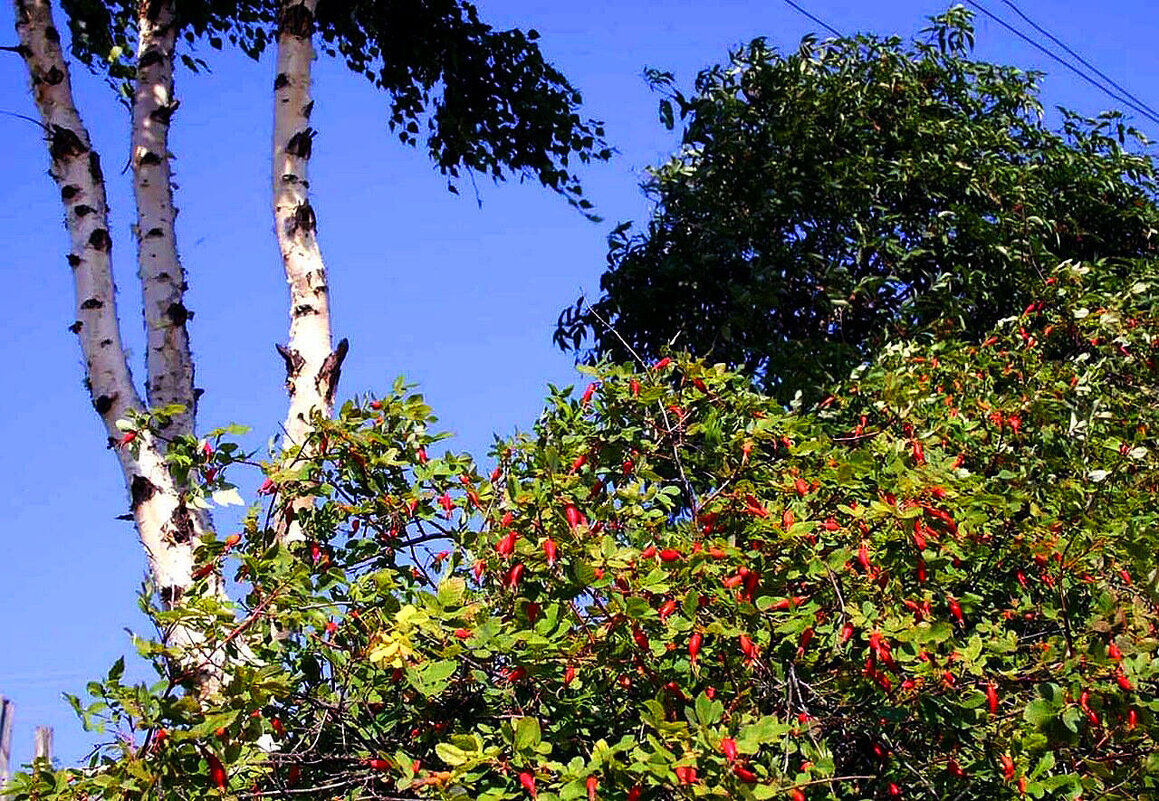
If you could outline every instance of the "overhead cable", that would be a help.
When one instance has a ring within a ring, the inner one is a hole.
[[[837,30],[809,12],[792,0],[784,0],[785,3],[793,8],[806,17],[827,30],[835,36],[840,38],[843,35]]]
[[[1108,95],[1117,101],[1131,108],[1154,123],[1159,124],[1159,115],[1149,112],[1137,104],[1120,95],[1091,76],[1013,26],[1003,19],[994,14],[975,0],[966,0],[969,4],[1020,38]]]
[[[1159,111],[1157,111],[1106,74],[1047,30],[1038,24],[1026,14],[1011,0],[1002,0],[1010,8],[1037,31],[1049,39],[1117,90],[1124,96],[1133,101],[1153,115],[1159,116]]]
[[[1159,112],[1112,79],[1048,31],[1036,23],[1010,0],[1002,1],[1038,32],[1059,47],[1106,83],[1102,82],[992,12],[976,0],[965,0],[968,4],[1021,39],[1116,101],[1131,109],[1159,126]],[[794,0],[783,0],[787,5],[839,38],[842,34],[838,30],[804,8]]]

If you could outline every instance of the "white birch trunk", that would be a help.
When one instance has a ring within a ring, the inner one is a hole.
[[[53,21],[50,0],[15,0],[16,28],[31,81],[34,100],[47,134],[51,159],[50,173],[60,188],[71,245],[68,261],[73,272],[77,311],[72,330],[78,335],[86,367],[86,383],[94,406],[104,423],[111,444],[122,436],[115,422],[125,417],[127,410],[143,408],[135,389],[120,336],[111,263],[112,246],[104,181],[99,159],[74,103],[68,68],[61,49],[59,32]],[[130,506],[158,593],[166,607],[175,607],[192,584],[193,556],[196,540],[194,517],[186,507],[164,461],[161,446],[147,432],[139,438],[136,458],[127,446],[116,449],[130,498]],[[208,666],[195,653],[200,637],[189,628],[177,628],[167,633],[167,642],[190,656],[185,664],[196,666],[195,681],[203,688],[214,686],[216,669]]]
[[[185,274],[179,260],[176,239],[170,151],[168,143],[170,120],[177,107],[173,84],[174,56],[177,30],[173,0],[140,3],[137,72],[132,111],[131,163],[137,211],[138,270],[142,288],[147,350],[146,396],[151,408],[180,403],[186,411],[174,417],[165,432],[167,436],[194,435],[197,401],[194,385],[194,369],[186,326],[189,313],[184,304]]]
[[[326,272],[316,237],[316,216],[309,202],[308,166],[314,133],[308,122],[313,104],[311,97],[311,70],[314,53],[312,41],[316,0],[282,0],[277,35],[277,75],[275,81],[273,156],[273,202],[275,229],[290,290],[291,319],[288,345],[278,347],[286,363],[289,409],[285,425],[285,450],[290,453],[304,445],[311,430],[310,419],[315,412],[330,416],[347,342],[343,340],[332,350],[329,298]],[[277,529],[283,543],[299,541],[303,537],[293,518],[297,510],[310,504],[300,501],[287,510],[287,518]]]

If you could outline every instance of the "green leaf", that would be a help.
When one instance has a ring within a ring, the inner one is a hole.
[[[533,717],[522,717],[515,721],[514,733],[515,737],[515,746],[517,750],[525,750],[534,749],[541,742],[541,730],[539,720]]]
[[[1048,701],[1043,699],[1035,699],[1025,706],[1024,717],[1027,722],[1033,725],[1041,728],[1058,717],[1058,709]]]
[[[1056,763],[1054,752],[1048,751],[1041,756],[1035,766],[1029,774],[1029,778],[1034,779],[1049,773],[1054,767]]]
[[[407,679],[414,688],[427,697],[433,697],[439,695],[446,689],[458,667],[458,663],[452,660],[440,660],[425,664],[420,668],[408,668],[406,672]]]
[[[465,764],[469,761],[470,757],[468,753],[457,747],[446,743],[438,743],[435,747],[436,753],[441,760],[449,766],[456,767]]]
[[[756,753],[762,745],[768,745],[778,740],[791,730],[792,726],[778,721],[775,716],[767,715],[750,724],[742,727],[737,737],[738,749],[745,753]]]
[[[456,607],[461,605],[466,592],[466,581],[461,577],[449,577],[440,582],[438,589],[438,599],[441,606],[448,607]]]
[[[718,701],[710,699],[702,693],[695,698],[695,712],[696,718],[700,725],[707,728],[716,724],[722,718],[724,708],[722,703]]]

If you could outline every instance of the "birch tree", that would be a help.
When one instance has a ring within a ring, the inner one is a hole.
[[[409,2],[314,0],[149,0],[63,1],[71,57],[104,76],[130,107],[129,161],[136,202],[136,249],[147,346],[143,394],[138,391],[120,335],[126,316],[119,310],[111,269],[113,245],[100,156],[94,149],[73,94],[69,60],[50,0],[14,0],[19,41],[64,210],[76,298],[75,331],[84,357],[87,390],[118,457],[131,510],[159,600],[165,608],[189,612],[176,616],[167,640],[187,657],[183,674],[207,692],[221,679],[221,664],[196,650],[193,586],[221,595],[216,576],[196,575],[193,552],[213,523],[198,499],[212,479],[187,469],[210,450],[197,440],[197,397],[185,299],[187,277],[180,261],[169,132],[180,103],[173,76],[179,64],[196,73],[208,63],[181,47],[200,43],[219,50],[228,42],[256,59],[271,45],[277,50],[273,92],[272,214],[289,291],[290,324],[287,343],[277,345],[286,365],[288,405],[282,449],[292,459],[306,443],[314,418],[331,414],[347,341],[333,342],[327,274],[316,236],[317,215],[311,202],[308,168],[313,143],[311,77],[316,45],[382,89],[387,99],[388,125],[404,145],[425,146],[453,192],[460,174],[473,170],[500,180],[513,174],[534,178],[586,212],[590,209],[568,160],[608,159],[601,124],[578,117],[579,95],[539,53],[535,31],[496,31],[479,20],[475,7],[461,1]],[[308,499],[282,510],[279,538],[295,542],[295,516]]]

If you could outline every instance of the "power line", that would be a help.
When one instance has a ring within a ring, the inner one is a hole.
[[[1115,93],[1115,91],[1100,83],[1089,75],[1030,37],[990,11],[975,0],[966,0],[969,4],[1008,30],[1052,59],[1070,70],[1114,99],[1128,106],[1153,122],[1159,125],[1159,116],[1143,109],[1135,103]]]
[[[1021,39],[1066,68],[1116,101],[1128,107],[1155,124],[1159,124],[1159,112],[1112,79],[1052,34],[1033,21],[1010,0],[1002,1],[1037,31],[1104,80],[1104,84],[995,14],[975,0],[966,0],[970,5]],[[788,5],[838,38],[842,35],[838,30],[808,11],[793,0],[783,0]]]
[[[1008,6],[1032,27],[1105,81],[1104,84],[995,14],[975,0],[966,0],[970,5],[1052,59],[1077,75],[1116,101],[1128,107],[1155,124],[1159,124],[1159,112],[1112,79],[1048,31],[1041,27],[1024,13],[1010,0],[1002,0]],[[783,0],[788,5],[838,38],[842,35],[838,30],[810,12],[793,0]]]
[[[792,0],[784,0],[784,2],[815,23],[826,29],[835,36],[840,38],[843,35],[837,30],[809,12]]]
[[[1002,0],[1010,8],[1037,31],[1049,39],[1120,92],[1126,97],[1136,102],[1152,114],[1159,115],[1157,111],[1106,74],[1047,30],[1039,25],[1026,14],[1011,0]]]

